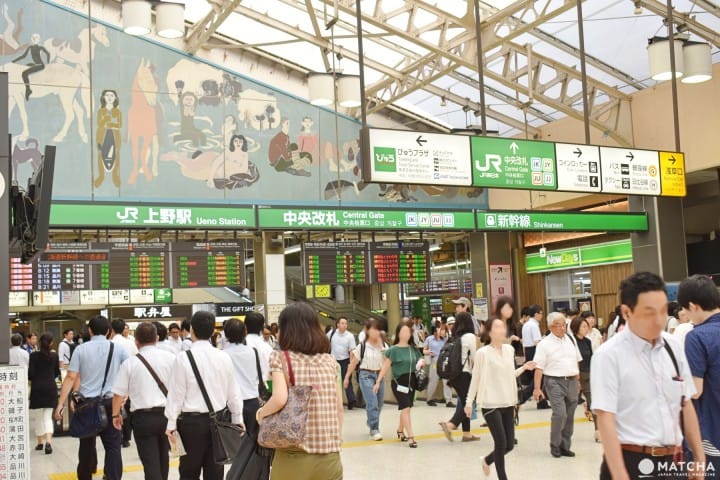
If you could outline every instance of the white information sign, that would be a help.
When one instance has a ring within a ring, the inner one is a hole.
[[[9,307],[24,307],[28,306],[29,296],[29,292],[25,291],[19,292],[13,291],[9,291]]]
[[[61,305],[80,305],[80,291],[74,290],[69,291],[61,291]]]
[[[375,129],[369,129],[369,166],[370,178],[372,182],[418,184],[468,186],[472,185],[472,165],[470,153],[470,137],[462,135],[432,134],[406,131]]]
[[[652,151],[605,147],[600,147],[600,154],[602,162],[602,192],[632,195],[660,195],[661,191],[659,160],[659,155],[657,151]]]
[[[113,305],[126,304],[130,304],[130,290],[109,290],[109,303]]]
[[[131,289],[130,292],[130,303],[137,304],[150,304],[154,303],[154,289]]]
[[[592,192],[601,192],[600,174],[600,149],[596,146],[555,143],[558,184],[558,190],[563,191]]]
[[[61,291],[33,291],[33,306],[57,306],[61,304]]]
[[[108,305],[108,290],[82,290],[81,293],[80,303],[84,305]]]
[[[30,468],[30,437],[35,437],[29,428],[28,413],[28,393],[27,370],[25,366],[0,366],[0,480],[27,480],[31,479]]]

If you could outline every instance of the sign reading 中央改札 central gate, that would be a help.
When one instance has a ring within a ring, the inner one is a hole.
[[[472,181],[472,172],[470,166],[470,156],[467,136],[421,133],[406,131],[375,129],[369,129],[365,138],[370,151],[363,171],[370,174],[369,181],[376,182],[469,186]]]
[[[554,144],[547,142],[535,142],[504,138],[482,137],[471,137],[471,154],[473,165],[473,186],[482,187],[552,190],[557,190],[555,170],[556,166]]]

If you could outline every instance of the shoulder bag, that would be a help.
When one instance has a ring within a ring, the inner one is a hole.
[[[268,391],[266,383],[264,378],[262,372],[259,359],[259,353],[256,348],[253,348],[255,355],[256,362],[256,366],[258,378],[258,388],[259,396],[258,394],[260,404],[263,405],[270,399],[271,393]]]
[[[149,363],[139,352],[136,356],[144,365],[147,369],[157,384],[159,388],[166,398],[168,394],[168,390]]]
[[[411,381],[413,390],[418,391],[423,391],[428,387],[429,379],[424,367],[416,368],[414,377]],[[411,351],[411,370],[412,368],[412,362],[414,358]]]
[[[243,442],[244,431],[240,426],[236,425],[231,422],[231,414],[227,407],[217,412],[214,411],[209,397],[193,356],[189,349],[187,355],[196,379],[210,414],[210,427],[213,458],[214,462],[218,464],[227,464],[231,463],[239,451]]]
[[[96,436],[101,432],[106,429],[109,423],[108,419],[107,410],[102,395],[107,379],[113,355],[114,344],[111,341],[110,344],[103,381],[99,394],[95,397],[87,398],[78,393],[73,396],[73,400],[75,403],[75,409],[70,422],[70,436],[82,439]]]
[[[305,439],[310,403],[313,387],[295,385],[295,379],[289,354],[286,350],[281,358],[288,389],[287,403],[281,410],[263,419],[259,426],[258,443],[263,447],[275,449],[299,448]]]

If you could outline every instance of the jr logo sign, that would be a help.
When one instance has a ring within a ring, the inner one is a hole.
[[[485,172],[492,171],[500,173],[501,172],[502,156],[495,154],[486,154],[484,160],[475,160],[475,169],[481,172]]]
[[[393,148],[375,147],[373,152],[374,170],[382,172],[397,172],[396,150]]]

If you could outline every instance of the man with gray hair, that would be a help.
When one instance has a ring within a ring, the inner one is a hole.
[[[28,367],[29,365],[29,354],[26,350],[21,347],[23,339],[22,335],[18,333],[14,333],[11,337],[11,344],[12,346],[9,351],[9,365],[18,365]]]
[[[574,414],[578,403],[579,381],[579,363],[582,359],[581,355],[573,338],[566,334],[566,323],[564,315],[558,312],[551,312],[547,318],[551,333],[538,344],[534,359],[537,364],[535,372],[535,388],[533,392],[533,397],[536,401],[546,397],[539,386],[543,384],[552,407],[550,444],[551,450],[551,455],[556,458],[563,456],[574,457],[575,453],[570,450],[574,425]]]

